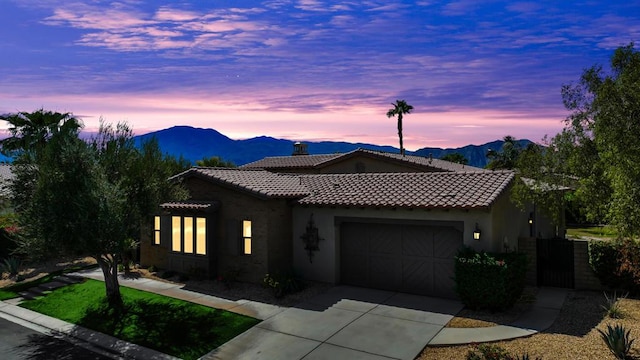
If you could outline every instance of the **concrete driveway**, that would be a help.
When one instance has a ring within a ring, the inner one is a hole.
[[[206,355],[201,359],[303,359],[307,360],[326,359],[414,359],[429,342],[463,306],[459,301],[347,286],[337,286],[307,302],[278,313]]]

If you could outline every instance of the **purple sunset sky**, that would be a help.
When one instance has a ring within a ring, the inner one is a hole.
[[[366,1],[280,0],[252,1],[135,1],[0,0],[0,114],[45,109],[72,113],[83,120],[88,131],[96,130],[101,117],[109,122],[127,121],[138,134],[178,125],[213,128],[234,139],[263,135],[294,140],[335,140],[397,146],[396,120],[384,116],[396,99],[404,99],[416,109],[404,121],[405,148],[412,150],[424,147],[452,147],[489,142],[507,135],[539,141],[545,134],[554,135],[562,128],[566,114],[560,94],[561,85],[577,81],[583,69],[596,64],[606,65],[614,49],[640,39],[640,7],[632,1],[414,1],[376,0]]]

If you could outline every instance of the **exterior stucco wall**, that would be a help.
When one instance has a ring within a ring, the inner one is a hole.
[[[340,230],[335,218],[364,218],[421,221],[464,221],[463,240],[464,244],[478,250],[489,250],[493,247],[491,222],[492,217],[490,212],[483,210],[452,210],[448,211],[440,210],[407,210],[343,208],[324,208],[295,206],[293,210],[293,264],[296,274],[310,280],[331,283],[340,283]],[[319,243],[319,251],[314,252],[313,261],[311,263],[301,236],[305,233],[306,227],[312,214],[316,226],[319,230],[319,236],[323,239]],[[476,222],[482,231],[481,240],[477,241],[472,238]]]
[[[564,226],[556,226],[551,220],[532,204],[527,204],[523,210],[510,200],[510,190],[501,195],[493,205],[492,217],[492,221],[494,241],[492,251],[498,252],[506,250],[505,244],[510,252],[518,249],[518,239],[522,237],[526,238],[531,236],[541,238],[551,238],[556,236],[556,230],[560,236],[564,236]],[[529,221],[530,215],[535,222],[530,226]]]

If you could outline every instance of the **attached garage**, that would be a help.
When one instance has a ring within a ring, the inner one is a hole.
[[[424,221],[405,223],[386,223],[379,218],[372,221],[345,221],[340,223],[340,279],[343,284],[426,295],[445,297],[455,297],[453,275],[454,277],[454,257],[463,243],[463,222],[430,222]]]

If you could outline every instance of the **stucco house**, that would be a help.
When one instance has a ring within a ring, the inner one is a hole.
[[[191,201],[162,204],[149,238],[141,242],[141,263],[188,273],[195,272],[214,277],[230,269],[241,270],[242,280],[259,282],[265,274],[293,270],[298,276],[310,280],[448,297],[454,297],[453,282],[454,256],[462,245],[489,251],[515,250],[520,236],[529,236],[532,229],[530,222],[532,209],[520,210],[510,200],[510,191],[516,175],[509,171],[489,171],[433,159],[358,150],[348,154],[304,155],[265,159],[238,169],[195,167],[173,177],[181,180],[190,191]],[[537,224],[536,232],[548,231]],[[382,171],[388,161],[390,171]]]

